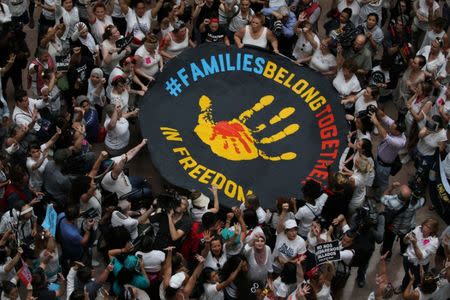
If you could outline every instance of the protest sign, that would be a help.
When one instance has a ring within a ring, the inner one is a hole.
[[[333,261],[340,260],[339,240],[335,240],[335,241],[328,242],[319,244],[315,246],[315,251],[316,261],[318,265],[328,261]]]

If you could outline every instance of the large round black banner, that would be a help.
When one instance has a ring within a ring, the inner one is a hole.
[[[327,179],[326,165],[337,159],[343,147],[346,128],[343,110],[340,106],[338,96],[327,78],[307,68],[298,66],[281,56],[249,48],[240,49],[216,45],[204,45],[194,49],[187,50],[167,64],[141,105],[140,121],[143,135],[149,139],[149,147],[153,161],[163,177],[173,184],[190,189],[195,188],[205,192],[212,183],[218,186],[222,205],[232,206],[244,201],[245,195],[253,192],[260,197],[263,206],[272,207],[275,199],[280,196],[298,196],[302,179],[312,178],[322,182]]]

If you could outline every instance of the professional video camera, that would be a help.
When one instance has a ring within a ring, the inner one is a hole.
[[[415,199],[416,200],[417,200],[423,197],[425,193],[426,187],[426,183],[427,181],[425,177],[427,176],[426,172],[423,168],[422,166],[419,166],[416,171],[416,172],[413,177],[409,180],[408,185],[412,191],[411,200]]]
[[[156,206],[154,207],[157,212],[159,210],[163,212],[168,212],[173,209],[177,208],[180,204],[181,198],[179,194],[174,190],[170,189],[171,190],[166,190],[166,193],[163,193],[157,196],[156,201]]]
[[[355,213],[355,217],[353,219],[354,223],[352,225],[352,229],[353,229],[358,232],[361,232],[361,230],[367,229],[373,226],[377,226],[377,221],[378,213],[376,209],[372,203],[370,201],[372,200],[366,200],[361,207],[357,208]]]

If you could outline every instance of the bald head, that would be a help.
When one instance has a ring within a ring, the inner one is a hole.
[[[400,187],[400,193],[402,197],[403,200],[409,199],[411,196],[412,192],[408,185],[403,185],[401,186]]]
[[[358,34],[354,42],[354,50],[357,51],[361,50],[364,46],[366,42],[366,36],[363,34]]]

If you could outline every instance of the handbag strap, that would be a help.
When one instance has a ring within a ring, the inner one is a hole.
[[[319,218],[318,217],[315,212],[314,212],[310,206],[309,207],[307,203],[304,205],[309,208],[309,209],[313,214],[315,217],[315,218]]]

